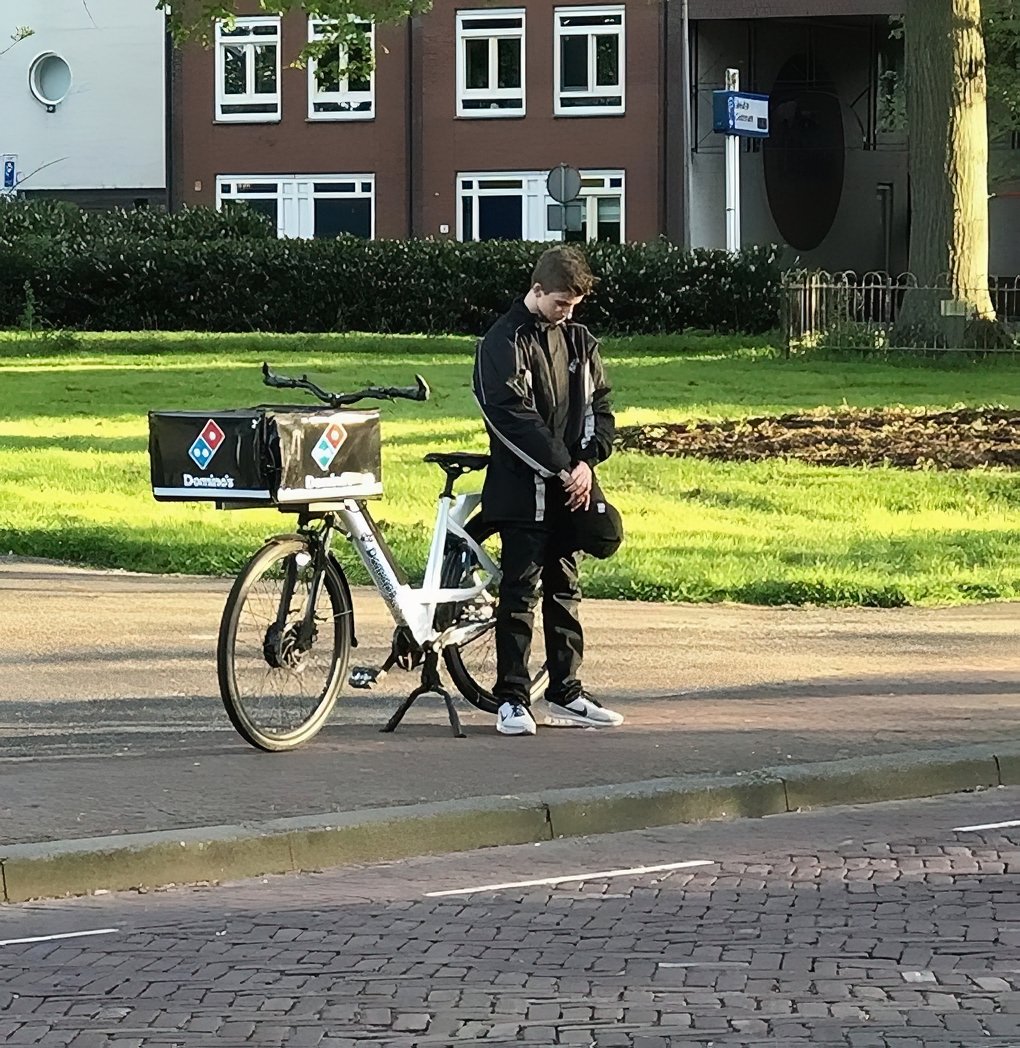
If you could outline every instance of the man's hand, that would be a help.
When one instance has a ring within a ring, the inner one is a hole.
[[[564,479],[564,488],[567,495],[567,508],[572,511],[580,509],[587,509],[589,505],[593,480],[592,470],[587,462],[581,461],[570,472],[568,478]]]

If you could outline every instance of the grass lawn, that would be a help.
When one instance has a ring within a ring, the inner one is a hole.
[[[147,410],[243,407],[275,399],[259,380],[262,359],[285,371],[305,371],[328,388],[408,384],[419,370],[433,386],[431,402],[383,404],[385,499],[374,507],[399,558],[420,571],[442,474],[420,460],[428,450],[484,449],[487,441],[470,392],[471,339],[367,336],[167,335],[90,335],[37,338],[0,332],[0,552],[155,572],[232,574],[268,534],[289,530],[293,518],[268,510],[222,513],[203,505],[155,503],[148,488]],[[1009,473],[988,470],[956,473],[814,467],[781,461],[741,465],[620,453],[599,470],[603,486],[623,511],[629,537],[616,559],[585,564],[586,592],[592,596],[671,600],[888,605],[1020,597],[1020,486]],[[682,336],[608,341],[605,348],[620,424],[780,413],[828,405],[879,406],[1020,405],[1020,363],[920,367],[870,361],[780,360],[761,340]]]

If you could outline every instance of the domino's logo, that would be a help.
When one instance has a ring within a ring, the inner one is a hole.
[[[327,471],[347,437],[347,432],[341,424],[333,422],[327,427],[314,447],[311,453],[312,458],[322,471]]]
[[[215,421],[211,419],[206,423],[201,432],[189,449],[188,454],[200,469],[206,469],[224,440],[225,434]]]

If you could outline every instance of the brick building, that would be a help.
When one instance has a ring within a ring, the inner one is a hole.
[[[437,0],[431,12],[398,26],[363,26],[377,59],[372,78],[320,84],[313,72],[291,66],[315,26],[299,15],[244,17],[230,33],[220,28],[213,49],[187,47],[173,69],[170,179],[172,204],[219,204],[243,200],[271,215],[281,236],[331,236],[343,231],[363,236],[560,239],[549,218],[545,174],[561,162],[582,172],[582,229],[573,238],[643,241],[662,235],[698,246],[724,246],[724,143],[711,129],[711,94],[731,66],[741,71],[741,89],[770,95],[772,136],[742,145],[743,242],[785,244],[789,259],[830,268],[901,270],[905,266],[908,228],[907,139],[889,89],[902,58],[902,44],[890,36],[890,22],[903,0],[688,0],[686,21],[682,0],[630,0],[618,3],[564,4],[542,0],[471,7],[467,0]]]

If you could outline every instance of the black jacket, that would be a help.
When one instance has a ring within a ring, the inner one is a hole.
[[[490,436],[490,461],[483,487],[482,510],[491,520],[542,522],[546,517],[547,499],[563,499],[561,474],[583,460],[594,466],[610,457],[615,431],[609,388],[596,340],[583,324],[567,323],[562,326],[569,358],[569,405],[559,434],[552,429],[557,414],[554,382],[541,340],[540,320],[518,299],[477,344],[473,389]]]

